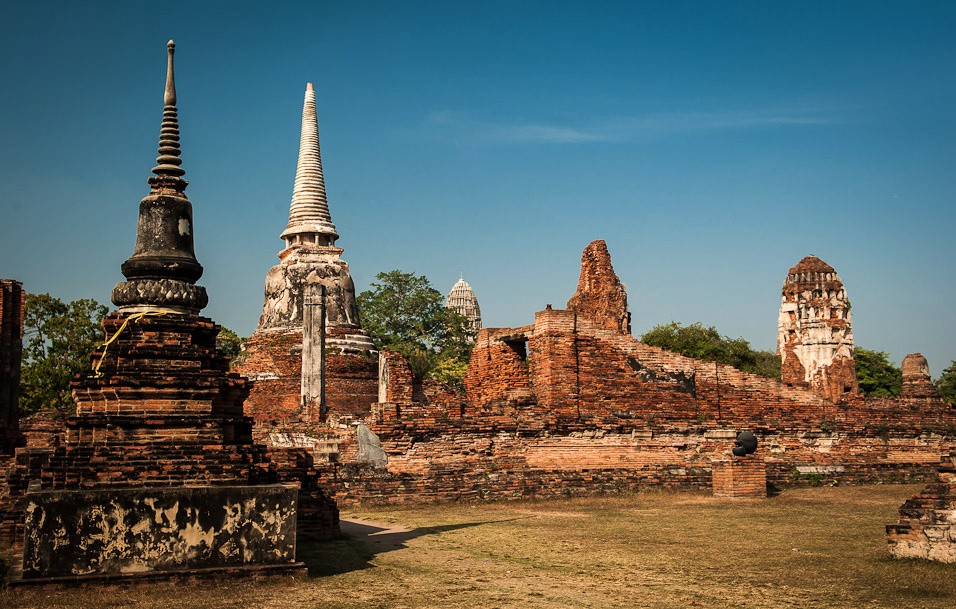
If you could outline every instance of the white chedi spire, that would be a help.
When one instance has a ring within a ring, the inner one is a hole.
[[[288,225],[280,236],[291,246],[300,244],[325,246],[332,245],[339,236],[332,221],[328,205],[321,160],[314,87],[312,83],[308,83],[305,93],[301,129],[300,146]]]
[[[481,313],[477,298],[471,286],[461,278],[460,278],[449,293],[446,302],[446,307],[457,312],[466,318],[473,330],[477,330],[481,328]]]

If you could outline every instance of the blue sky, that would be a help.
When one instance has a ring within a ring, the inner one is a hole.
[[[203,313],[247,336],[261,313],[263,279],[280,248],[293,184],[304,83],[315,82],[324,167],[332,215],[359,291],[378,273],[396,268],[426,275],[445,293],[462,272],[477,292],[486,326],[526,325],[548,303],[561,308],[575,289],[581,251],[593,238],[607,240],[617,272],[628,287],[636,335],[659,323],[700,321],[761,348],[774,348],[781,282],[792,265],[811,252],[836,267],[852,300],[856,345],[890,352],[894,362],[917,350],[928,357],[934,377],[956,357],[954,201],[956,193],[956,2],[405,2],[232,2],[29,2],[6,7],[0,160],[0,276],[23,280],[26,289],[68,299],[91,297],[105,303],[134,244],[137,211],[156,153],[165,71],[165,41],[175,38],[183,156],[195,218],[196,247],[211,303]]]

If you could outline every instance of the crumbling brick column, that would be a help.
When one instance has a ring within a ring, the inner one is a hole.
[[[938,398],[940,393],[932,381],[928,363],[925,357],[919,353],[906,355],[902,363],[902,382],[900,398]]]
[[[626,290],[614,271],[606,243],[602,240],[595,240],[588,245],[583,252],[581,269],[577,291],[571,296],[566,308],[590,320],[600,327],[622,334],[628,335],[631,331],[631,314],[629,310]]]

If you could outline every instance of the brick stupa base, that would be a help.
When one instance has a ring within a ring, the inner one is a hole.
[[[103,359],[99,369],[77,376],[72,385],[77,414],[67,420],[64,442],[50,451],[22,449],[5,498],[0,498],[0,513],[20,559],[14,566],[13,584],[67,578],[135,577],[139,574],[245,569],[300,570],[295,560],[295,526],[312,536],[331,536],[339,530],[337,508],[314,483],[307,454],[298,463],[275,464],[263,446],[252,443],[252,420],[242,412],[250,382],[228,371],[228,359],[214,347],[219,328],[213,321],[194,315],[169,314],[142,317],[122,327],[128,316],[117,312],[104,319],[103,326],[108,336],[119,335],[105,350],[101,347],[93,355],[94,362]],[[112,543],[90,542],[106,531]]]
[[[895,558],[919,558],[948,563],[956,563],[956,453],[951,453],[943,458],[939,471],[939,480],[928,486],[915,496],[905,501],[899,509],[900,517],[897,523],[885,526],[890,552]]]
[[[767,496],[767,470],[765,461],[761,458],[747,456],[713,462],[713,494],[718,497],[741,498],[762,498]]]

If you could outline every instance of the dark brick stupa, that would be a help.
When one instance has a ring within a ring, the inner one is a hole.
[[[108,341],[93,353],[93,369],[75,377],[72,386],[77,413],[68,419],[63,443],[51,450],[22,450],[17,454],[18,467],[8,479],[5,504],[0,501],[0,513],[20,515],[2,532],[19,553],[13,578],[21,583],[82,578],[147,577],[171,573],[288,571],[302,568],[295,560],[296,528],[316,536],[337,533],[338,517],[334,503],[316,486],[307,467],[276,467],[263,447],[252,443],[252,419],[242,413],[250,382],[228,371],[228,359],[214,346],[220,327],[197,313],[208,303],[205,290],[196,284],[203,271],[194,254],[192,212],[181,165],[173,65],[173,41],[168,42],[168,69],[158,163],[149,179],[151,192],[141,201],[135,252],[121,267],[126,280],[114,287],[112,301],[119,307],[102,322]]]

